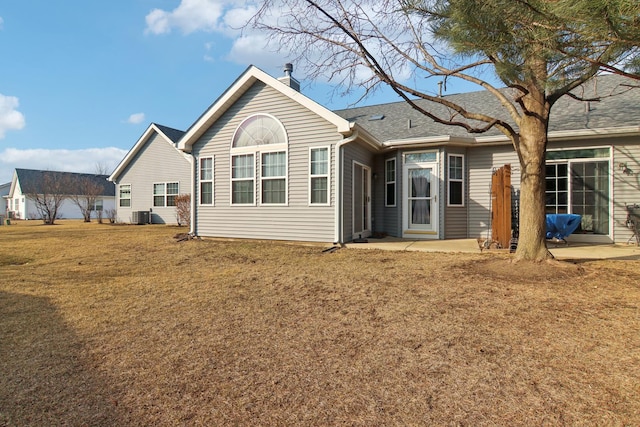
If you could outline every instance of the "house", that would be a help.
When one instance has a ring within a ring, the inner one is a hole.
[[[120,222],[140,223],[144,222],[173,224],[177,222],[175,203],[175,195],[191,194],[191,157],[177,149],[176,144],[185,132],[152,122],[108,179],[115,183],[118,196],[117,207],[117,217]]]
[[[518,158],[509,140],[496,130],[472,135],[462,129],[438,124],[415,111],[403,102],[331,111],[302,94],[289,66],[283,78],[275,78],[251,65],[193,124],[178,141],[177,147],[192,157],[192,210],[191,233],[201,236],[311,241],[342,243],[376,234],[415,239],[483,238],[491,234],[492,213],[491,182],[495,169],[511,164],[512,186],[517,193],[520,178]],[[595,242],[626,242],[632,233],[626,226],[626,204],[640,202],[640,90],[630,88],[626,78],[605,74],[577,89],[588,98],[592,95],[604,96],[600,102],[585,102],[566,96],[554,106],[549,133],[546,198],[548,213],[576,213],[582,216],[581,228],[570,238]],[[488,92],[474,92],[447,96],[472,110],[481,108],[490,113],[500,114],[500,106]]]
[[[57,219],[83,219],[82,210],[71,200],[71,196],[83,196],[82,190],[88,183],[96,188],[95,199],[94,211],[105,211],[115,208],[115,197],[114,186],[107,181],[107,175],[22,169],[15,169],[9,192],[6,197],[8,205],[7,212],[7,218],[24,219],[41,219],[42,215],[34,199],[34,195],[46,195],[57,194],[65,196],[57,212]]]
[[[8,199],[7,197],[9,193],[11,185],[11,182],[3,184],[0,184],[0,220],[6,217],[8,212]],[[4,221],[0,221],[0,225],[4,225]]]

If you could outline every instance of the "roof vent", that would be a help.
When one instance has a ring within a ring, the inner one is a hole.
[[[376,121],[384,119],[385,116],[382,114],[378,114],[380,115],[372,115],[369,117],[369,121]]]

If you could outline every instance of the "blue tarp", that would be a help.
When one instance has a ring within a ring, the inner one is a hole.
[[[575,231],[581,223],[581,216],[574,214],[546,214],[546,238],[549,239],[556,238],[560,240],[563,240]]]

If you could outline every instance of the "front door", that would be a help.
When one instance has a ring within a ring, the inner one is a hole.
[[[353,167],[353,239],[361,238],[369,237],[371,233],[371,197],[370,184],[371,170],[366,166],[354,162]]]
[[[404,167],[404,182],[403,237],[408,238],[438,238],[438,167],[437,163],[413,163],[407,162]]]

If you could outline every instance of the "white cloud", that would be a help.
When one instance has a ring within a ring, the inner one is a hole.
[[[73,150],[65,149],[28,149],[6,148],[0,152],[0,183],[5,183],[11,181],[13,173],[13,169],[18,168],[94,173],[98,164],[107,166],[109,173],[117,166],[127,153],[128,151],[114,147],[105,148],[93,148]]]
[[[15,109],[20,105],[17,97],[7,96],[0,94],[0,139],[4,138],[6,130],[19,130],[25,127],[25,119],[23,114]]]
[[[218,29],[219,21],[222,16],[225,5],[224,0],[182,0],[178,7],[171,11],[167,11],[159,9],[152,10],[145,18],[147,26],[145,32],[153,34],[166,34],[171,32],[175,28],[181,30],[185,35],[197,31],[213,31]]]
[[[4,29],[3,28],[4,21],[2,17],[0,17],[0,30]]]
[[[250,35],[245,35],[240,37],[235,40],[231,49],[226,58],[239,64],[256,64],[268,70],[282,66],[286,62],[287,54],[283,52],[277,52],[275,48],[269,46],[264,36],[259,34],[254,34]]]
[[[127,120],[127,123],[133,124],[137,124],[142,123],[145,119],[145,114],[143,113],[133,113],[135,114],[131,114]]]
[[[233,49],[228,55],[229,59],[237,63],[246,64],[252,63],[264,67],[282,63],[281,59],[274,59],[272,49],[265,48],[265,42],[268,38],[263,34],[258,34],[250,28],[244,28],[247,23],[257,12],[257,5],[240,0],[181,0],[180,4],[173,10],[154,9],[145,17],[146,23],[145,33],[155,35],[168,34],[175,30],[188,34],[199,31],[217,33],[234,40]],[[214,44],[210,42],[204,44],[203,60],[209,62],[215,62],[217,57],[212,54]]]

